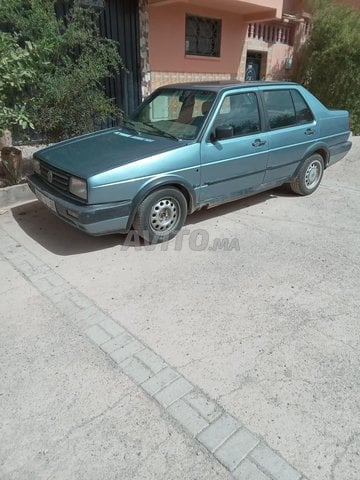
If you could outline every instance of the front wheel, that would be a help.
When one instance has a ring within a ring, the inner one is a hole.
[[[297,176],[294,181],[290,185],[292,191],[298,194],[303,196],[308,195],[314,192],[318,187],[321,181],[323,175],[324,169],[324,161],[321,155],[315,154],[305,160],[299,171]]]
[[[133,225],[134,229],[139,233],[139,235],[147,241],[153,243],[158,243],[169,240],[175,236],[184,224],[187,214],[187,203],[183,194],[175,188],[170,187],[157,190],[144,199],[138,208],[136,216]]]

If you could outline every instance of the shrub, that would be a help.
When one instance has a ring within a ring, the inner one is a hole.
[[[25,131],[29,127],[33,128],[30,116],[27,109],[27,99],[24,91],[35,81],[36,75],[35,61],[36,57],[33,45],[29,42],[25,42],[23,49],[19,46],[17,37],[9,33],[0,32],[0,137],[6,129],[18,128]]]
[[[352,129],[355,134],[360,134],[360,10],[343,4],[339,4],[329,0],[317,0],[313,2],[312,13],[312,25],[309,37],[300,54],[300,68],[296,79],[302,83],[308,88],[329,108],[341,108],[349,110],[351,114]]]
[[[107,119],[122,116],[120,112],[112,100],[105,95],[104,86],[104,79],[112,76],[118,72],[122,65],[116,42],[101,37],[98,26],[98,14],[91,10],[80,6],[75,2],[66,18],[57,18],[55,11],[55,0],[2,0],[0,8],[0,17],[3,23],[10,32],[17,33],[19,47],[25,42],[29,42],[36,47],[37,54],[36,71],[36,80],[26,92],[26,111],[36,131],[50,141],[55,141],[94,130],[99,123]]]

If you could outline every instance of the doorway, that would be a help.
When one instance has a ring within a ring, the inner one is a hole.
[[[260,80],[261,76],[262,55],[261,53],[248,51],[247,53],[246,64],[245,77],[245,81],[255,81]]]

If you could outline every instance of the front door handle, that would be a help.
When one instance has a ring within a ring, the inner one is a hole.
[[[266,144],[266,141],[262,141],[261,139],[257,139],[251,144],[255,147],[257,147],[262,146]]]
[[[310,128],[309,128],[305,130],[305,135],[311,135],[315,134],[315,130],[314,130]]]

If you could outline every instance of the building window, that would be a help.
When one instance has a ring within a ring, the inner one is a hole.
[[[193,55],[213,57],[220,57],[221,29],[221,20],[209,18],[187,15],[186,18],[185,47],[185,53],[188,55]]]

